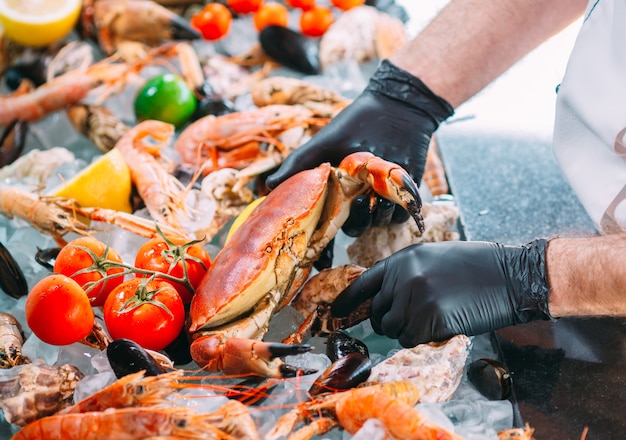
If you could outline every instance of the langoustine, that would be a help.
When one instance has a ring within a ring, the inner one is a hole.
[[[24,336],[21,326],[14,316],[8,313],[0,313],[0,368],[9,368],[30,363],[30,359],[22,354],[22,346],[24,342]]]
[[[419,400],[419,392],[411,382],[393,382],[395,383],[367,385],[338,393],[327,393],[313,398],[300,404],[295,408],[281,416],[275,425],[266,435],[266,439],[271,440],[285,436],[289,439],[308,439],[316,435],[321,435],[338,426],[353,434],[357,432],[367,419],[376,418],[381,420],[391,438],[404,439],[461,439],[457,435],[427,420],[414,406]]]
[[[281,105],[271,105],[263,107],[219,116],[210,115],[197,120],[184,129],[173,146],[185,163],[198,168],[205,174],[223,168],[233,168],[242,169],[256,161],[263,160],[270,162],[265,169],[270,169],[282,162],[282,158],[286,156],[292,149],[296,148],[312,133],[329,122],[328,118],[320,118],[303,106]],[[300,130],[294,143],[284,133],[291,133],[294,128]]]

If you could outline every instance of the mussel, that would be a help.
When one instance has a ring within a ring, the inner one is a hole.
[[[511,392],[512,384],[512,379],[511,374],[505,364],[495,360],[486,358],[482,358],[470,363],[468,370],[468,379],[474,385],[478,391],[490,400],[502,400],[507,399]]]
[[[110,364],[115,374],[118,379],[130,374],[145,370],[145,376],[154,376],[167,372],[143,347],[133,341],[128,339],[119,339],[111,342],[107,347],[106,352]]]
[[[343,331],[339,330],[335,330],[328,336],[326,344],[326,354],[330,359],[333,362],[351,353],[356,352],[369,357],[369,353],[366,344],[359,340],[350,336]]]
[[[53,272],[55,262],[58,255],[61,249],[60,247],[54,247],[52,248],[47,248],[45,249],[37,248],[37,251],[35,255],[35,259],[37,263],[38,263],[43,267]]]
[[[27,121],[15,119],[5,127],[0,135],[0,167],[10,164],[16,160],[20,156],[24,149],[27,134],[29,125]]]
[[[319,48],[316,41],[300,33],[285,27],[277,25],[271,25],[265,27],[259,34],[259,42],[264,52],[275,61],[300,73],[311,75],[318,74],[321,69],[319,59]]]
[[[315,395],[326,392],[339,391],[351,389],[367,380],[371,372],[372,364],[368,356],[357,352],[353,352],[346,355],[333,362],[318,378],[313,384],[309,390],[310,395]]]
[[[29,290],[27,282],[23,272],[17,262],[6,247],[0,242],[0,287],[6,293],[12,297],[18,299],[21,297],[28,295]]]

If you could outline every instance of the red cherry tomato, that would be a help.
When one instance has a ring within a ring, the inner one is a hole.
[[[114,275],[124,273],[124,269],[118,265],[123,263],[120,255],[114,250],[99,240],[93,237],[86,236],[74,239],[61,249],[55,260],[53,272],[70,277],[84,289],[93,306],[99,306],[103,305],[109,293],[123,281],[123,275]]]
[[[286,3],[293,8],[296,8],[304,10],[308,10],[314,7],[316,3],[316,0],[286,0]]]
[[[282,4],[275,2],[266,2],[254,13],[253,20],[254,24],[257,30],[260,31],[267,26],[272,25],[277,25],[287,27],[289,18],[289,13],[287,8]]]
[[[364,4],[366,0],[331,0],[331,3],[336,7],[340,9],[345,11]]]
[[[313,8],[302,12],[300,19],[300,29],[303,34],[312,37],[317,37],[322,36],[334,21],[333,13],[329,8],[322,6],[316,6]]]
[[[68,345],[79,341],[87,336],[92,330],[94,323],[94,313],[86,293],[76,281],[62,274],[52,274],[40,280],[30,291],[25,301],[25,315],[28,326],[39,339],[51,345]]]
[[[144,348],[157,351],[163,349],[173,342],[179,334],[183,327],[185,314],[183,303],[175,289],[170,283],[161,280],[134,278],[121,283],[109,296],[104,304],[104,320],[108,331],[113,339],[127,338],[134,341]]]
[[[246,14],[256,12],[262,4],[263,4],[264,0],[227,0],[227,5],[235,12],[239,14]]]
[[[232,20],[232,15],[229,9],[221,3],[209,3],[198,13],[191,17],[190,23],[192,26],[200,31],[205,39],[210,40],[217,40],[228,34]]]
[[[211,263],[209,253],[197,242],[191,242],[187,243],[183,240],[165,240],[159,236],[150,240],[140,247],[135,258],[135,268],[161,272],[177,278],[182,278],[186,275],[192,290],[184,284],[173,281],[169,281],[176,289],[185,305],[190,302],[196,289]]]

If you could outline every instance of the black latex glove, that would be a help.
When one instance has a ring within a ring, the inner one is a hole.
[[[430,139],[441,122],[453,113],[453,108],[444,100],[435,95],[416,77],[385,60],[373,75],[364,91],[308,142],[297,149],[288,156],[277,171],[266,179],[267,186],[272,189],[292,175],[300,171],[316,167],[322,163],[329,162],[334,166],[338,165],[345,156],[358,151],[369,151],[386,160],[397,163],[409,172],[417,184],[421,182]],[[357,236],[372,222],[371,215],[362,215],[369,212],[369,205],[362,199],[354,202],[353,213],[343,229],[347,234]],[[375,222],[382,224],[388,223],[395,205],[386,203],[387,212],[379,214]],[[399,222],[406,220],[408,215],[395,215]],[[360,226],[366,218],[368,223]]]
[[[368,298],[372,298],[371,322],[375,332],[398,340],[403,347],[411,347],[425,342],[445,340],[457,334],[476,335],[502,328],[535,320],[551,318],[548,310],[549,288],[546,277],[545,260],[546,240],[536,240],[524,246],[514,247],[494,243],[455,241],[412,245],[378,262],[366,271],[338,296],[330,311],[337,317],[345,316]]]

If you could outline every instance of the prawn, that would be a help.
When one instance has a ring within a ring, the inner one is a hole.
[[[172,436],[169,438],[205,439],[235,439],[205,420],[206,415],[197,413],[191,408],[183,407],[133,407],[120,409],[112,409],[100,412],[92,412],[54,415],[40,419],[25,426],[11,440],[47,439],[80,440],[117,439],[121,440],[132,439],[144,439],[159,436]]]
[[[82,235],[87,235],[92,232],[86,223],[79,220],[79,215],[87,219],[114,225],[144,237],[151,238],[159,235],[154,221],[123,212],[101,208],[81,208],[74,199],[60,197],[40,195],[15,187],[0,188],[0,213],[9,219],[18,218],[24,220],[41,233],[52,237],[62,248],[68,242],[62,237],[67,233],[72,232]],[[189,239],[186,233],[164,224],[159,226],[165,237]]]
[[[122,155],[130,170],[131,178],[145,204],[148,211],[153,219],[158,222],[162,222],[179,231],[183,234],[184,228],[180,220],[191,217],[185,204],[185,196],[192,186],[186,187],[156,159],[174,133],[174,125],[154,120],[146,120],[131,128],[120,138],[115,147]],[[148,140],[154,141],[149,144]]]
[[[338,425],[343,426],[342,420],[338,418],[337,409],[340,402],[347,398],[352,403],[354,393],[358,392],[359,396],[374,393],[380,393],[411,407],[419,401],[419,391],[413,384],[407,381],[400,381],[386,384],[375,384],[341,392],[324,394],[302,403],[279,418],[274,427],[267,433],[266,440],[274,440],[280,438],[294,431],[297,425],[302,422],[307,422],[307,425],[295,431],[289,438],[305,439],[317,434],[322,434]],[[355,418],[354,423],[358,422],[359,414],[347,407],[343,419],[347,425],[351,417]],[[366,421],[362,420],[361,424]]]
[[[11,314],[5,313],[0,313],[0,368],[10,368],[19,365],[31,363],[30,359],[22,354],[22,346],[24,342],[24,335],[20,323]]]
[[[178,152],[185,163],[201,168],[204,174],[225,167],[241,169],[254,161],[257,157],[264,158],[270,156],[277,149],[280,156],[286,156],[290,150],[300,145],[288,146],[279,137],[289,130],[298,127],[305,130],[326,125],[330,119],[317,117],[315,113],[303,106],[297,105],[269,105],[259,108],[217,116],[209,115],[199,119],[187,127],[180,135],[174,145],[174,149]],[[265,153],[260,146],[263,142],[271,146]],[[240,154],[232,152],[242,149],[246,153]],[[229,155],[234,156],[233,160],[223,160]]]
[[[15,119],[26,121],[36,121],[53,112],[62,109],[83,99],[94,89],[105,84],[111,87],[126,77],[130,67],[123,63],[113,63],[106,59],[85,69],[78,69],[54,78],[33,90],[31,85],[24,83],[14,92],[8,95],[0,96],[0,126],[5,126]]]
[[[178,391],[177,380],[182,376],[183,370],[177,370],[155,376],[145,376],[144,370],[124,376],[108,386],[75,404],[64,409],[56,414],[73,414],[100,411],[110,408],[119,408],[154,405],[165,402],[166,398],[172,396]]]
[[[337,419],[342,427],[351,434],[355,434],[368,419],[374,418],[380,420],[391,437],[395,439],[435,440],[461,440],[459,436],[432,422],[426,420],[420,411],[414,407],[416,401],[408,400],[403,400],[392,394],[376,388],[366,387],[351,390],[338,401],[335,408]]]

